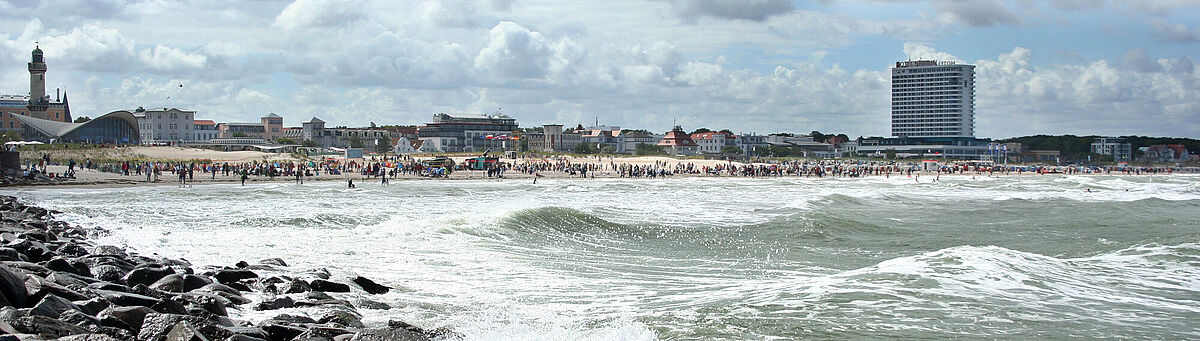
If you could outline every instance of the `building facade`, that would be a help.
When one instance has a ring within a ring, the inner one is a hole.
[[[71,122],[72,119],[66,94],[62,93],[60,98],[58,90],[53,98],[46,94],[46,81],[45,76],[48,68],[44,58],[44,54],[40,47],[35,47],[31,54],[28,70],[30,74],[30,86],[29,95],[0,95],[0,133],[15,138],[22,138],[24,131],[22,120],[18,119],[15,115],[20,115],[60,122]]]
[[[81,123],[63,122],[20,115],[15,118],[22,121],[23,133],[26,139],[46,143],[66,142],[71,143],[138,144],[140,135],[138,131],[138,121],[133,114],[127,111],[115,111]]]
[[[518,125],[514,118],[498,113],[492,115],[452,114],[440,113],[432,116],[434,121],[418,128],[418,137],[425,144],[430,144],[430,149],[442,152],[481,151],[488,149],[497,151],[516,146],[515,140],[507,139],[516,135]],[[506,138],[496,138],[502,136]]]
[[[660,141],[657,145],[662,147],[663,151],[672,155],[693,155],[697,153],[697,143],[679,126],[675,126],[672,131],[668,132]]]
[[[325,127],[326,122],[314,117],[310,121],[302,123],[300,135],[304,141],[311,141],[318,147],[348,148],[354,145],[356,140],[362,148],[373,150],[380,144],[392,144],[394,140],[391,131],[377,127],[361,128],[337,127],[329,128]]]
[[[219,137],[219,132],[217,128],[217,124],[211,120],[193,120],[194,132],[194,141],[203,143]]]
[[[899,62],[892,68],[891,107],[891,130],[893,136],[906,138],[933,137],[974,137],[974,66],[943,61],[919,60]]]
[[[239,122],[221,123],[217,125],[218,133],[218,137],[226,139],[238,137],[241,138],[260,138],[269,141],[284,137],[285,133],[283,126],[283,118],[275,113],[270,113],[261,117],[259,122],[255,123],[243,122]]]
[[[175,108],[147,109],[140,107],[131,111],[133,116],[137,119],[142,144],[167,144],[196,142],[195,127],[195,111],[188,111]]]
[[[1122,138],[1110,137],[1096,138],[1091,145],[1091,152],[1095,154],[1108,155],[1113,157],[1114,161],[1119,162],[1128,162],[1132,160],[1132,145]]]

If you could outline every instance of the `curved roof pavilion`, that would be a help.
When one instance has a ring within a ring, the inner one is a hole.
[[[20,121],[24,128],[24,139],[45,142],[100,143],[127,144],[136,144],[140,142],[137,120],[131,112],[122,110],[108,113],[82,123],[73,123],[48,120],[22,115],[12,115]]]

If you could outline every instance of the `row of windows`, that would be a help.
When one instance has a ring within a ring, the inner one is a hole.
[[[923,98],[928,96],[949,95],[966,95],[963,90],[945,91],[916,91],[909,89],[904,90],[893,90],[892,93],[893,98],[900,97],[906,97]]]
[[[902,68],[894,69],[900,72],[915,73],[923,73],[946,72],[959,72],[963,71],[964,67],[960,66],[954,67],[947,67],[925,68],[918,68],[920,69],[912,68]]]
[[[893,98],[893,103],[896,103],[898,101],[906,100],[914,102],[922,102],[940,100],[948,100],[961,101],[962,96],[923,96],[925,97],[913,98]]]
[[[961,77],[941,77],[939,78],[917,79],[894,79],[892,82],[893,85],[906,84],[921,84],[944,83],[952,83],[956,84],[964,82]]]
[[[957,107],[961,107],[964,103],[960,100],[946,100],[944,101],[893,101],[892,104],[894,109],[896,106],[909,105],[953,105]]]
[[[169,120],[176,120],[181,119],[188,120],[192,120],[192,115],[190,114],[169,113],[167,116]],[[161,113],[156,113],[155,118],[160,120],[163,119],[163,113],[159,112]],[[149,117],[149,114],[146,115]]]
[[[961,128],[962,124],[957,122],[944,122],[940,123],[919,123],[897,124],[892,124],[892,129],[907,128],[927,128],[933,130],[956,130]]]
[[[958,72],[953,72],[943,73],[932,72],[928,73],[915,73],[897,74],[893,74],[892,79],[903,79],[922,78],[943,77],[958,76],[962,76],[965,74]]]
[[[952,122],[961,123],[963,120],[959,118],[934,118],[932,119],[893,119],[892,121],[893,125],[903,123],[927,123],[948,122]]]
[[[166,129],[175,130],[181,128],[185,130],[191,130],[193,126],[189,124],[180,125],[180,124],[171,123],[166,125]],[[143,130],[151,130],[154,126],[149,123],[143,123],[139,124],[139,128]],[[164,125],[161,123],[158,123],[156,128],[160,130],[164,129]]]
[[[958,109],[964,107],[961,105],[920,105],[900,106],[896,106],[892,106],[893,112],[894,110],[921,109],[945,109],[949,108],[954,109]]]
[[[942,90],[950,90],[962,88],[962,83],[958,82],[940,82],[936,83],[927,83],[905,84],[892,84],[892,90],[915,90],[919,89]]]
[[[960,114],[901,114],[893,114],[893,118],[897,119],[916,118],[938,118],[953,117],[958,118],[963,116],[960,112]]]
[[[892,115],[903,114],[912,114],[933,113],[954,113],[961,112],[961,110],[941,109],[929,109],[925,110],[894,110]]]

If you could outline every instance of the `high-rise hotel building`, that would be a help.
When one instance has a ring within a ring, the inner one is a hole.
[[[892,70],[891,117],[891,130],[893,136],[907,138],[974,137],[974,66],[945,61],[919,60],[898,62]]]

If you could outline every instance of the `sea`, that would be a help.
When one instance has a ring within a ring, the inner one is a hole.
[[[278,257],[289,263],[288,271],[299,273],[325,268],[340,282],[358,274],[394,288],[384,295],[338,294],[349,302],[385,302],[387,309],[359,309],[367,325],[382,326],[394,318],[427,328],[449,327],[468,340],[676,340],[889,339],[1200,339],[1200,176],[1087,176],[1037,175],[995,177],[962,175],[941,177],[791,178],[544,179],[539,181],[393,181],[388,185],[362,180],[354,190],[339,182],[198,185],[184,188],[169,185],[116,188],[35,188],[4,191],[32,203],[63,212],[56,217],[86,228],[102,228],[96,243],[122,246],[141,254],[184,259],[199,268]],[[231,310],[231,316],[255,321],[280,313],[319,314],[302,308],[263,312],[247,307]]]

